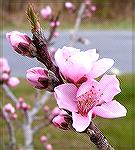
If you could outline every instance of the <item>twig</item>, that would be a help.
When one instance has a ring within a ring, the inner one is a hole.
[[[8,97],[16,104],[18,103],[18,100],[12,92],[9,87],[5,84],[3,84],[2,87]]]
[[[103,134],[97,127],[93,122],[94,121],[92,121],[89,126],[86,130],[87,131],[85,131],[88,136],[89,136],[91,141],[96,145],[99,150],[114,150],[114,149],[109,143]]]
[[[34,118],[39,111],[49,98],[50,98],[51,94],[48,92],[46,92],[39,101],[36,102],[34,107],[33,108],[30,112],[31,115],[33,119],[34,119]]]
[[[8,131],[9,141],[9,145],[12,150],[15,150],[16,140],[15,136],[14,129],[12,122],[9,117],[7,113],[7,111],[6,113],[3,109],[2,113],[3,111],[3,116],[6,122]]]
[[[77,37],[77,33],[79,29],[81,22],[84,10],[85,10],[86,6],[86,4],[84,3],[82,3],[78,12],[77,17],[75,23],[74,29],[70,40],[69,46],[73,46],[75,44]]]
[[[33,128],[33,134],[34,134],[41,129],[49,125],[51,123],[49,122],[43,122]]]

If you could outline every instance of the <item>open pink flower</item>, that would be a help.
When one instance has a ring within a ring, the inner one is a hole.
[[[41,9],[40,14],[41,12],[42,17],[45,19],[49,19],[52,15],[52,10],[50,6],[46,6],[45,8]]]
[[[55,97],[57,101],[59,108],[65,109],[70,111],[72,112],[73,126],[76,130],[76,131],[81,132],[85,130],[89,125],[91,121],[92,115],[97,115],[106,118],[115,118],[125,116],[127,111],[126,111],[125,107],[115,100],[112,100],[114,96],[118,94],[120,92],[119,83],[115,75],[104,75],[100,81],[98,82],[94,80],[87,80],[89,81],[83,83],[79,88],[74,85],[75,84],[69,83],[60,85],[54,89],[55,93]]]
[[[48,87],[48,71],[43,68],[39,67],[34,67],[36,68],[32,68],[28,70],[27,71],[26,77],[29,83],[33,86],[39,89],[43,89]]]
[[[88,77],[95,78],[101,75],[107,71],[113,65],[114,61],[111,59],[105,58],[98,60],[99,54],[96,53],[96,49],[94,49],[86,51],[80,51],[80,49],[78,49],[70,47],[65,47],[65,45],[62,49],[58,49],[55,54],[55,59],[56,63],[60,70],[60,71],[64,76],[67,79],[74,82],[74,83],[78,82],[81,78],[88,76]]]
[[[6,36],[7,39],[13,47],[16,52],[22,55],[29,56],[27,57],[32,57],[32,55],[31,55],[29,50],[30,46],[30,45],[32,42],[30,38],[24,33],[21,33],[17,31],[14,31],[7,33]]]

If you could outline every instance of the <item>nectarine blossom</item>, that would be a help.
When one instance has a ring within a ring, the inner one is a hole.
[[[99,82],[93,79],[88,80],[78,87],[72,83],[68,83],[57,86],[54,90],[55,92],[55,97],[57,101],[59,108],[67,110],[71,112],[72,112],[73,126],[76,130],[76,131],[81,132],[85,130],[89,125],[91,121],[92,117],[92,115],[97,115],[106,118],[115,118],[125,116],[127,111],[126,111],[125,107],[115,100],[112,100],[114,96],[118,94],[121,91],[119,87],[119,82],[116,77],[115,75],[104,75]]]
[[[86,77],[96,78],[100,76],[104,73],[110,68],[111,68],[114,62],[112,59],[105,58],[98,60],[99,56],[100,55],[96,53],[96,49],[93,49],[85,51],[80,51],[80,49],[78,49],[71,47],[65,47],[65,45],[62,49],[58,49],[55,54],[55,61],[61,72],[63,76],[71,82],[71,81],[75,83],[79,82],[82,78],[88,78]]]

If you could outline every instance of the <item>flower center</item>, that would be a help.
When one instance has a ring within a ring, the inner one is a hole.
[[[96,105],[99,103],[99,98],[97,94],[97,92],[95,92],[92,90],[89,91],[84,94],[83,94],[77,98],[78,101],[77,106],[79,115],[80,114],[83,116],[87,116],[89,111]]]

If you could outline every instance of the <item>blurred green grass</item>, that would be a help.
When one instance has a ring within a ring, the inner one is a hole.
[[[114,98],[127,108],[128,112],[126,117],[114,119],[105,119],[98,117],[96,117],[94,121],[104,134],[111,144],[117,150],[131,150],[135,149],[135,130],[133,130],[135,126],[135,111],[133,103],[134,103],[135,97],[134,93],[135,89],[134,90],[135,80],[135,74],[125,74],[127,75],[122,75],[118,76],[119,81],[120,80],[122,92]],[[80,150],[89,149],[94,150],[96,149],[94,145],[90,142],[88,137],[84,134],[74,133],[70,131],[63,131],[59,129],[54,128],[51,124],[49,127],[46,127],[39,131],[34,137],[34,142],[35,150],[39,150],[43,148],[39,140],[41,135],[49,135],[50,137],[49,141],[53,146],[54,150],[75,150],[79,149]],[[28,103],[33,104],[33,95],[34,89],[30,87],[30,85],[23,79],[21,79],[22,83],[21,81],[21,85],[12,90],[15,94],[18,97],[23,96],[26,100]],[[3,145],[6,145],[8,141],[7,140],[7,132],[6,127],[4,122],[0,117],[0,135],[2,135],[2,140]],[[22,131],[17,127],[16,120],[14,123],[16,127],[16,134],[18,146],[23,144],[23,140]],[[55,100],[52,98],[46,103],[52,108],[57,105],[56,104]],[[0,90],[0,94],[3,95],[3,97],[0,96],[0,99],[3,99],[2,103],[4,104],[10,101],[2,94],[2,90]],[[19,111],[19,120],[22,121],[21,113]],[[43,110],[42,109],[39,113],[39,114],[43,114]]]
[[[111,20],[110,22],[110,20],[94,22],[92,21],[86,22],[88,21],[81,23],[80,29],[85,30],[131,30],[135,28],[135,21],[130,19],[128,20]],[[0,28],[1,32],[3,30],[30,30],[30,25],[28,21],[25,21],[25,23],[18,23],[18,24],[11,22],[13,23],[7,24],[0,24]],[[61,30],[65,30],[72,29],[74,28],[74,22],[68,21],[70,22],[66,21],[63,21],[65,22],[61,22],[61,24],[59,28],[57,29]],[[44,30],[48,30],[49,28],[49,24],[43,21],[41,21],[41,25],[43,29]]]

